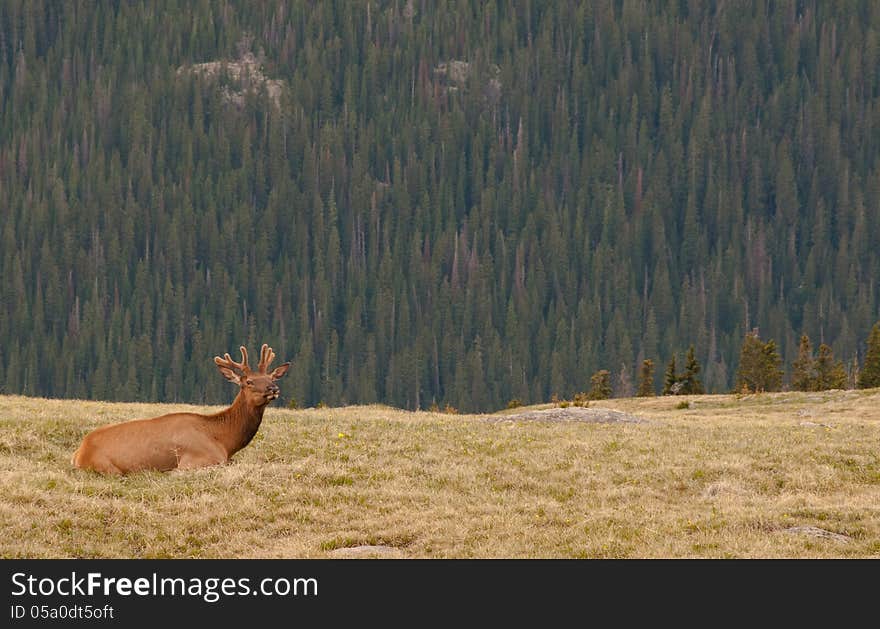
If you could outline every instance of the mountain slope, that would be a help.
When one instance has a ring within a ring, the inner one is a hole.
[[[450,404],[467,411],[500,408],[515,397],[528,404],[585,390],[595,370],[609,369],[618,395],[629,392],[642,357],[660,366],[693,343],[709,391],[730,390],[744,333],[753,328],[776,342],[787,364],[795,358],[801,333],[831,345],[848,366],[862,359],[868,330],[880,316],[880,116],[879,10],[874,2],[749,3],[735,10],[727,4],[663,2],[383,2],[147,3],[55,3],[40,0],[2,3],[0,20],[0,386],[2,392],[105,399],[219,402],[228,394],[210,357],[267,341],[297,368],[288,394],[301,404],[383,402],[411,408]]]

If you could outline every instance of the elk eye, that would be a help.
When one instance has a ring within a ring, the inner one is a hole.
[[[253,383],[254,382],[250,379],[247,379],[246,382],[247,385],[252,385]]]

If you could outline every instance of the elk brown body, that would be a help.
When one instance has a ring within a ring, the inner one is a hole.
[[[270,372],[268,368],[275,356],[273,349],[263,343],[257,371],[249,369],[246,347],[241,347],[242,361],[238,363],[233,361],[227,352],[223,358],[215,357],[214,361],[223,376],[241,387],[232,405],[217,414],[173,413],[151,418],[133,420],[101,427],[87,434],[71,460],[75,467],[110,474],[122,474],[146,470],[191,469],[226,463],[236,452],[249,444],[259,429],[266,406],[279,396],[279,387],[274,383],[288,371],[290,363],[284,363]]]

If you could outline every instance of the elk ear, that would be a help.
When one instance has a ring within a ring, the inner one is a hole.
[[[286,362],[273,370],[270,377],[274,380],[278,380],[285,375],[289,368],[291,363],[290,362]]]

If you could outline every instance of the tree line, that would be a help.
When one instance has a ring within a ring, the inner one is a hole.
[[[806,334],[801,336],[798,353],[791,366],[789,389],[796,391],[822,391],[835,389],[880,387],[880,320],[872,328],[867,340],[867,350],[864,366],[855,362],[848,371],[841,360],[835,361],[832,348],[823,342],[814,357],[811,340]],[[756,328],[746,334],[741,347],[739,364],[736,375],[735,392],[743,394],[782,391],[785,372],[781,367],[782,361],[774,339],[762,341]],[[676,358],[674,354],[667,365],[663,382],[662,395],[693,395],[706,393],[699,374],[702,368],[694,353],[694,346],[688,348],[685,371],[680,374],[676,368]],[[656,396],[653,359],[644,359],[641,366],[636,397]],[[606,399],[613,396],[609,371],[602,370],[593,374],[587,399]]]
[[[123,2],[9,0],[0,8],[0,392],[60,397],[221,403],[231,395],[210,358],[267,341],[294,366],[283,393],[301,405],[382,402],[408,408],[452,405],[467,412],[571,396],[603,370],[614,395],[636,390],[644,361],[692,345],[702,387],[709,393],[737,389],[744,331],[760,328],[787,365],[800,354],[802,332],[834,349],[846,367],[867,361],[866,334],[880,312],[880,10],[876,2],[815,0],[735,3],[618,0],[541,2],[454,0]]]

